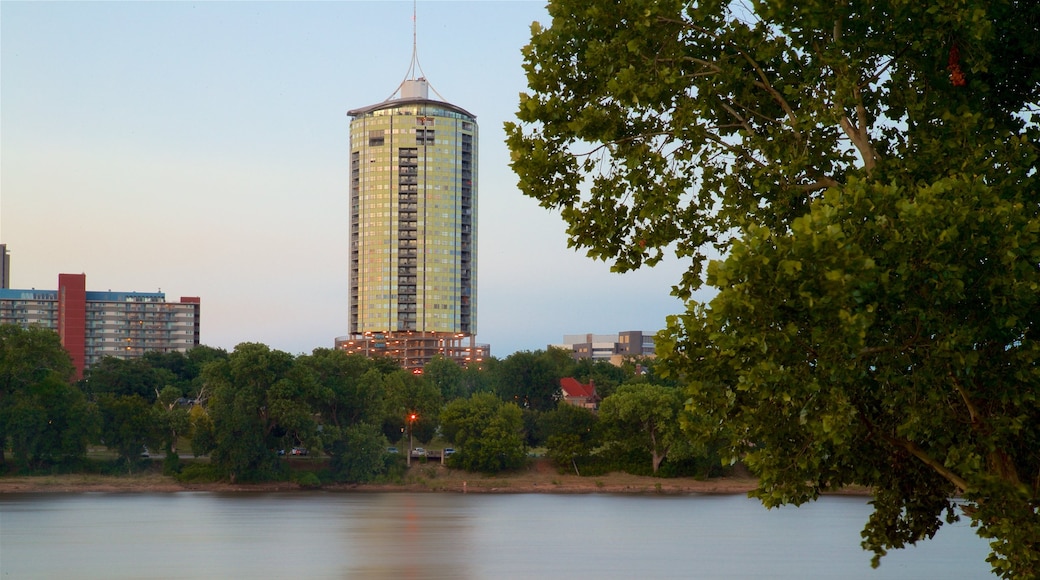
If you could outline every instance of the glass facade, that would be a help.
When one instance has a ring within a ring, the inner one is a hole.
[[[453,105],[424,98],[394,99],[371,107],[350,111],[350,228],[349,277],[350,299],[349,329],[352,335],[413,332],[474,336],[476,332],[476,304],[477,126],[474,116]]]

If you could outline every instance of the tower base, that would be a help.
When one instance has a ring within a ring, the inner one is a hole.
[[[372,332],[335,338],[335,348],[353,354],[358,354],[368,357],[387,357],[398,361],[402,368],[420,374],[423,368],[433,357],[438,355],[453,360],[461,366],[480,365],[490,354],[490,346],[486,344],[476,344],[474,335],[429,332],[401,331],[392,332]]]

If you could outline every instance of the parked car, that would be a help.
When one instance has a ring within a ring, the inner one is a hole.
[[[308,451],[306,448],[298,447],[293,447],[291,451],[291,455],[303,456],[308,455]]]
[[[416,447],[413,452],[413,455],[418,456],[424,456],[427,454],[426,453],[425,449],[421,447]]]
[[[387,453],[393,454],[397,454],[398,452],[398,448],[393,446],[387,448]]]
[[[454,454],[455,450],[452,448],[445,448],[443,451],[443,456],[446,458]]]

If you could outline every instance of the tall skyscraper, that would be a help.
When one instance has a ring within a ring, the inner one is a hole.
[[[475,344],[477,325],[477,164],[478,129],[475,116],[459,106],[429,98],[431,88],[425,77],[406,79],[390,99],[371,106],[350,110],[350,145],[349,336],[336,339],[337,348],[364,354],[392,356],[408,369],[419,370],[438,353],[466,365],[487,356],[488,346]]]

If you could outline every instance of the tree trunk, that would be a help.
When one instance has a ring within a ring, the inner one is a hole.
[[[656,474],[659,468],[665,457],[665,454],[658,454],[656,450],[652,453],[653,463],[653,473]]]

